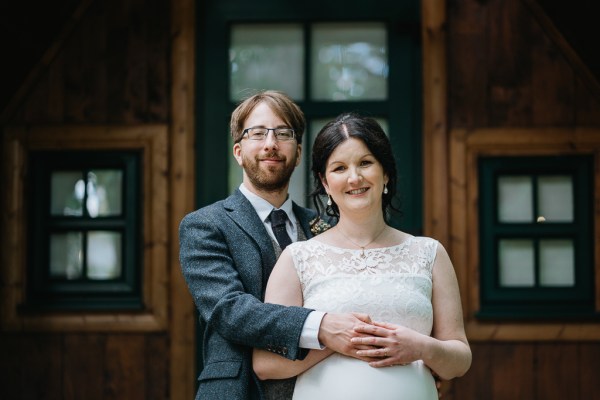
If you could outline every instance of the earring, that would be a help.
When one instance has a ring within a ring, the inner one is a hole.
[[[386,184],[384,184],[383,194],[388,194],[388,189]]]
[[[332,199],[330,195],[328,195],[328,199],[326,204],[328,205],[326,206],[331,206],[332,204]]]

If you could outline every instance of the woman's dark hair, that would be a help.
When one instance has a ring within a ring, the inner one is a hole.
[[[320,177],[324,177],[328,159],[336,148],[348,139],[353,138],[361,140],[381,165],[389,180],[387,184],[388,193],[382,195],[382,209],[386,220],[391,210],[398,211],[400,210],[391,203],[396,193],[397,177],[396,164],[389,139],[379,124],[375,119],[355,113],[344,113],[328,123],[321,129],[316,138],[312,150],[312,171],[315,188],[311,194],[315,206],[320,215],[326,214],[332,217],[339,218],[339,209],[335,202],[330,206],[324,206],[323,199],[327,194]]]

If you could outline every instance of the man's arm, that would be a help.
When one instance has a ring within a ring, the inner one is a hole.
[[[269,349],[279,349],[284,356],[291,359],[297,358],[302,354],[298,346],[299,338],[303,323],[310,310],[299,307],[286,307],[274,304],[264,304],[255,296],[260,296],[262,275],[261,258],[255,243],[241,232],[233,231],[226,236],[223,232],[224,216],[218,217],[204,210],[186,216],[180,226],[180,260],[184,276],[202,318],[226,340],[248,346]],[[241,256],[244,266],[236,265]],[[229,227],[233,228],[233,223],[229,222]],[[232,252],[232,245],[237,247]]]

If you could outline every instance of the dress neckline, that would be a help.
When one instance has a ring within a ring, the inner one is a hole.
[[[364,252],[379,251],[390,249],[400,248],[405,246],[417,238],[416,236],[410,235],[407,239],[400,243],[394,245],[383,247],[370,248],[364,249]],[[334,249],[356,253],[357,252],[363,252],[363,249],[355,249],[342,247],[329,244],[321,241],[316,238],[312,238],[310,241],[314,242],[320,245]]]

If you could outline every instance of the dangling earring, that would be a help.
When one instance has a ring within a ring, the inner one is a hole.
[[[388,194],[388,189],[386,184],[384,184],[383,194]]]
[[[331,206],[332,204],[332,199],[330,195],[328,193],[328,200],[326,204],[328,205],[326,206]]]

